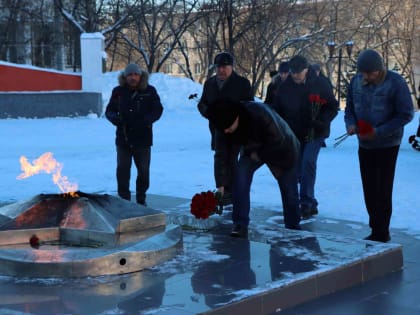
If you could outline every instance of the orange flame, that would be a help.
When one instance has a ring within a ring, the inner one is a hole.
[[[44,172],[48,174],[52,174],[52,179],[54,183],[58,186],[61,192],[70,194],[72,196],[77,196],[78,185],[75,183],[69,183],[67,176],[62,176],[61,173],[63,165],[55,160],[51,152],[47,152],[43,154],[38,158],[34,160],[32,165],[24,155],[20,157],[21,170],[24,172],[18,176],[17,175],[17,179],[25,179],[34,175]]]

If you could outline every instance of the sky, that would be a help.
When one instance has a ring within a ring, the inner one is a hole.
[[[116,194],[115,170],[116,166],[115,135],[115,127],[102,116],[92,114],[86,117],[72,118],[20,119],[0,119],[0,129],[2,153],[0,155],[0,172],[2,176],[0,183],[0,203],[7,203],[29,199],[40,193],[60,193],[59,188],[53,183],[51,174],[43,173],[24,179],[17,178],[22,172],[19,160],[23,155],[30,163],[47,152],[51,152],[54,158],[59,164],[62,176],[66,176],[69,182],[77,184],[79,190],[88,193],[103,193]],[[213,174],[213,153],[210,149],[210,136],[207,120],[200,115],[196,107],[198,99],[188,99],[189,95],[196,93],[200,96],[202,91],[202,85],[185,78],[177,78],[154,72],[150,78],[150,84],[155,86],[160,96],[164,109],[161,119],[154,124],[154,144],[152,148],[151,183],[148,193],[153,194],[190,198],[196,193],[215,189]],[[333,219],[343,219],[367,224],[368,218],[364,205],[357,153],[357,139],[351,136],[337,147],[333,146],[335,138],[345,133],[342,110],[332,123],[331,136],[326,141],[327,147],[322,149],[319,156],[316,186],[316,194],[319,204],[320,215]],[[416,132],[419,121],[419,112],[416,112],[413,121],[406,126],[398,158],[394,184],[392,228],[402,229],[420,240],[420,221],[416,220],[420,202],[419,184],[420,166],[420,152],[413,150],[408,142],[408,137]],[[278,186],[268,169],[264,166],[255,173],[251,194],[251,207],[261,206],[275,210],[281,210],[281,201]],[[118,72],[109,72],[104,74],[102,80],[104,109],[108,101],[113,87],[117,85]],[[131,187],[134,190],[135,169],[133,165]]]

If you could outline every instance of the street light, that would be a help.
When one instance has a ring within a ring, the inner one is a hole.
[[[342,59],[343,55],[342,48],[343,45],[340,45],[338,51],[338,56],[334,56],[335,49],[337,45],[334,41],[328,41],[327,46],[328,46],[329,54],[329,59],[338,58],[338,68],[337,89],[337,96],[338,102],[340,105],[341,91],[341,69]],[[353,46],[354,44],[352,40],[348,40],[350,41],[345,42],[345,45],[348,58],[350,59],[351,57]]]

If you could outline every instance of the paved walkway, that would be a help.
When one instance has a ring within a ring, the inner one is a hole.
[[[381,277],[341,291],[315,300],[295,307],[281,313],[285,315],[366,315],[370,314],[393,315],[420,315],[420,240],[399,230],[391,230],[392,242],[403,245],[403,254],[404,264],[402,270]],[[321,213],[320,217],[303,225],[304,229],[315,231],[342,234],[355,238],[359,238],[369,234],[369,230],[368,226],[348,221],[340,221],[323,218]],[[355,226],[360,228],[354,229]]]

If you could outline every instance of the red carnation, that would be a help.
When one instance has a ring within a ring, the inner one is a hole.
[[[359,120],[357,121],[358,131],[359,135],[364,136],[374,133],[374,129],[370,123],[363,120]]]
[[[321,98],[319,94],[309,94],[308,99],[312,106],[311,107],[311,121],[316,121],[314,120],[320,119],[318,117],[321,107],[327,103],[326,99]],[[307,133],[306,140],[309,142],[313,140],[315,135],[315,133],[314,128],[309,128],[308,135]]]
[[[309,101],[312,103],[320,103],[321,99],[319,95],[317,94],[310,94],[309,97]]]
[[[216,194],[210,191],[206,191],[208,192],[203,192],[195,194],[192,199],[190,207],[190,211],[196,218],[201,219],[207,219],[211,215],[215,213],[219,213],[219,201],[217,198]]]
[[[30,238],[29,242],[31,247],[37,249],[39,248],[40,243],[39,239],[36,235],[32,235]]]

